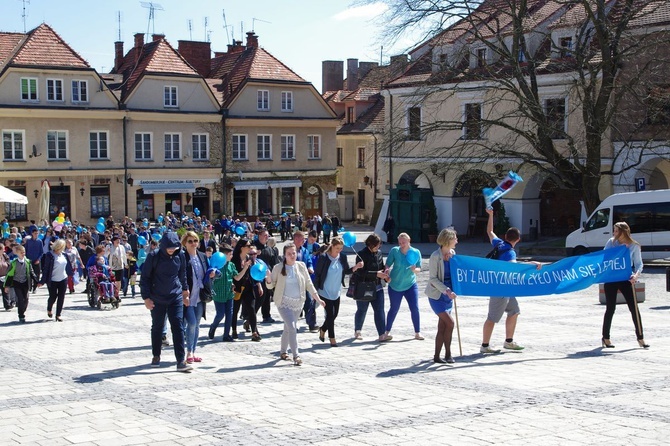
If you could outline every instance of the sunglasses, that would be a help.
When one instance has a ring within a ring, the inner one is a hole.
[[[194,239],[189,239],[191,240],[187,240],[187,243],[193,244],[198,243],[198,241]]]

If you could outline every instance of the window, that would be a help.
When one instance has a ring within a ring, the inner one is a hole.
[[[566,102],[565,98],[553,98],[545,100],[545,113],[547,118],[547,122],[549,126],[548,132],[550,137],[553,139],[564,139],[566,136],[566,108],[565,104]]]
[[[232,137],[232,160],[244,160],[248,159],[247,150],[247,135],[238,134],[234,134]]]
[[[173,160],[171,161],[181,160],[180,139],[181,134],[175,133],[166,133],[164,136],[164,144],[165,160]]]
[[[271,147],[271,135],[257,135],[257,160],[271,160],[272,156]]]
[[[91,160],[105,160],[109,159],[108,144],[108,132],[104,131],[91,131],[89,134],[89,144],[90,156],[89,154]]]
[[[565,58],[572,57],[572,48],[573,44],[572,37],[563,37],[559,39],[560,55],[561,58]]]
[[[20,221],[28,219],[27,214],[27,205],[15,203],[4,203],[4,213],[7,220],[12,221]],[[22,195],[26,196],[26,187],[9,187],[9,189]]]
[[[47,82],[47,101],[58,102],[63,102],[63,81],[59,79],[47,79],[46,84]]]
[[[347,123],[354,123],[355,121],[354,107],[352,106],[348,107],[347,106],[347,110],[346,117]]]
[[[269,96],[269,91],[267,90],[258,90],[257,93],[257,110],[260,111],[269,111],[270,109]]]
[[[365,168],[365,148],[363,147],[359,147],[358,150],[358,168]]]
[[[295,160],[295,147],[294,143],[295,137],[294,135],[281,135],[281,160]]]
[[[151,133],[135,133],[135,161],[150,161],[152,158],[152,137]]]
[[[209,159],[209,152],[208,154],[209,147],[208,138],[208,134],[192,134],[192,156],[194,161],[205,161]]]
[[[656,86],[649,89],[647,99],[647,123],[651,125],[665,125],[670,124],[670,86],[666,85]]]
[[[476,67],[485,67],[487,64],[487,49],[485,48],[480,48],[476,50]]]
[[[18,130],[2,130],[3,152],[3,161],[21,161],[25,160],[24,149],[24,142],[25,138],[24,131]]]
[[[410,107],[407,112],[407,119],[408,125],[407,136],[409,140],[421,140],[421,107]]]
[[[164,107],[178,107],[177,92],[177,86],[164,86]]]
[[[343,166],[343,148],[341,147],[337,147],[336,150],[337,162],[337,166]]]
[[[72,80],[72,103],[86,103],[89,101],[88,96],[88,92],[87,81],[77,80]]]
[[[463,139],[469,140],[480,139],[482,138],[482,107],[481,103],[469,103],[465,105],[463,131]]]
[[[596,211],[586,224],[584,230],[584,231],[588,231],[601,228],[608,227],[609,225],[609,216],[610,212],[609,208],[605,208]]]
[[[48,160],[67,160],[67,131],[47,131],[47,144]]]
[[[21,101],[31,101],[35,102],[39,100],[38,91],[37,78],[21,78]]]
[[[309,148],[308,159],[317,159],[321,158],[321,148],[320,135],[308,135],[308,144]]]
[[[293,110],[293,95],[291,91],[285,91],[281,92],[281,111],[284,112],[292,112]]]
[[[366,193],[365,189],[358,189],[358,199],[357,208],[360,209],[365,209],[365,199]]]
[[[90,200],[91,218],[102,217],[108,217],[111,213],[109,185],[103,185],[101,186],[90,186]]]
[[[666,202],[659,202],[657,203],[652,203],[634,204],[618,206],[613,207],[614,218],[611,220],[614,222],[624,221],[628,223],[632,233],[636,234],[643,233],[668,231],[670,220],[670,203]]]

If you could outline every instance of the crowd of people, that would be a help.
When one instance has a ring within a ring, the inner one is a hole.
[[[238,340],[238,314],[243,321],[242,328],[254,343],[262,341],[259,324],[276,322],[271,315],[272,301],[284,324],[280,342],[280,358],[301,365],[297,334],[299,320],[302,314],[309,329],[322,343],[328,338],[331,347],[337,347],[336,324],[346,277],[351,277],[347,294],[356,301],[353,339],[361,340],[368,310],[371,306],[378,343],[393,340],[391,332],[404,297],[409,307],[415,340],[422,340],[419,306],[422,290],[438,319],[433,362],[454,363],[451,347],[454,328],[457,324],[456,302],[449,262],[456,253],[457,233],[451,228],[442,229],[437,238],[438,247],[428,259],[428,281],[425,290],[418,289],[417,274],[421,273],[421,258],[411,246],[411,237],[402,231],[384,261],[381,251],[382,239],[375,233],[368,235],[352,266],[343,250],[345,243],[339,234],[340,224],[326,214],[305,220],[284,215],[278,220],[250,222],[224,217],[211,222],[203,216],[179,217],[170,213],[159,216],[156,222],[106,219],[93,226],[83,226],[75,222],[56,225],[33,224],[26,228],[11,227],[4,221],[4,249],[0,252],[3,304],[7,311],[17,306],[19,322],[25,323],[30,293],[43,284],[48,288],[47,317],[62,323],[65,296],[81,280],[100,274],[114,286],[110,300],[118,305],[124,298],[136,296],[137,276],[139,272],[139,293],[151,315],[152,367],[160,367],[162,348],[169,344],[167,333],[169,324],[178,371],[188,372],[203,359],[196,354],[201,320],[206,314],[207,303],[213,302],[215,312],[207,337],[213,341],[223,321],[223,343]],[[632,239],[627,223],[619,222],[614,225],[614,235],[604,248],[624,245],[628,247],[634,269],[629,280],[605,285],[607,302],[602,331],[602,347],[611,349],[610,328],[616,304],[616,291],[622,291],[631,312],[639,345],[646,349],[639,312],[633,298],[632,287],[642,271],[640,245]],[[494,328],[506,312],[504,349],[516,351],[524,349],[513,339],[520,310],[516,297],[490,297],[480,350],[484,354],[499,353],[489,344]],[[520,241],[519,229],[509,228],[501,239],[493,231],[493,211],[488,211],[487,234],[501,261],[516,261],[515,245]],[[280,253],[273,233],[276,229],[285,243]],[[323,324],[317,325],[318,307],[323,308]],[[385,311],[386,293],[391,308]],[[387,226],[387,236],[394,230]],[[539,270],[543,264],[533,262]]]

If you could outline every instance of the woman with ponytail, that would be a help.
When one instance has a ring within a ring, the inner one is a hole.
[[[265,277],[267,289],[274,289],[274,301],[284,322],[284,328],[281,338],[280,357],[284,360],[288,359],[288,347],[290,347],[293,357],[294,365],[298,366],[302,364],[297,343],[297,323],[305,301],[306,291],[310,292],[310,296],[323,307],[325,304],[320,298],[317,291],[312,283],[308,270],[304,263],[296,261],[297,255],[296,245],[292,242],[288,242],[283,246],[283,261],[273,267],[271,275]]]

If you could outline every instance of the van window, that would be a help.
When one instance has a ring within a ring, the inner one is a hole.
[[[618,206],[614,206],[614,222],[625,221],[631,227],[631,233],[644,233],[651,232],[670,231],[670,203],[645,203],[641,204],[637,204]]]
[[[586,224],[585,231],[588,231],[596,229],[605,227],[609,225],[609,216],[610,212],[609,207],[605,209],[600,209],[595,212]]]

